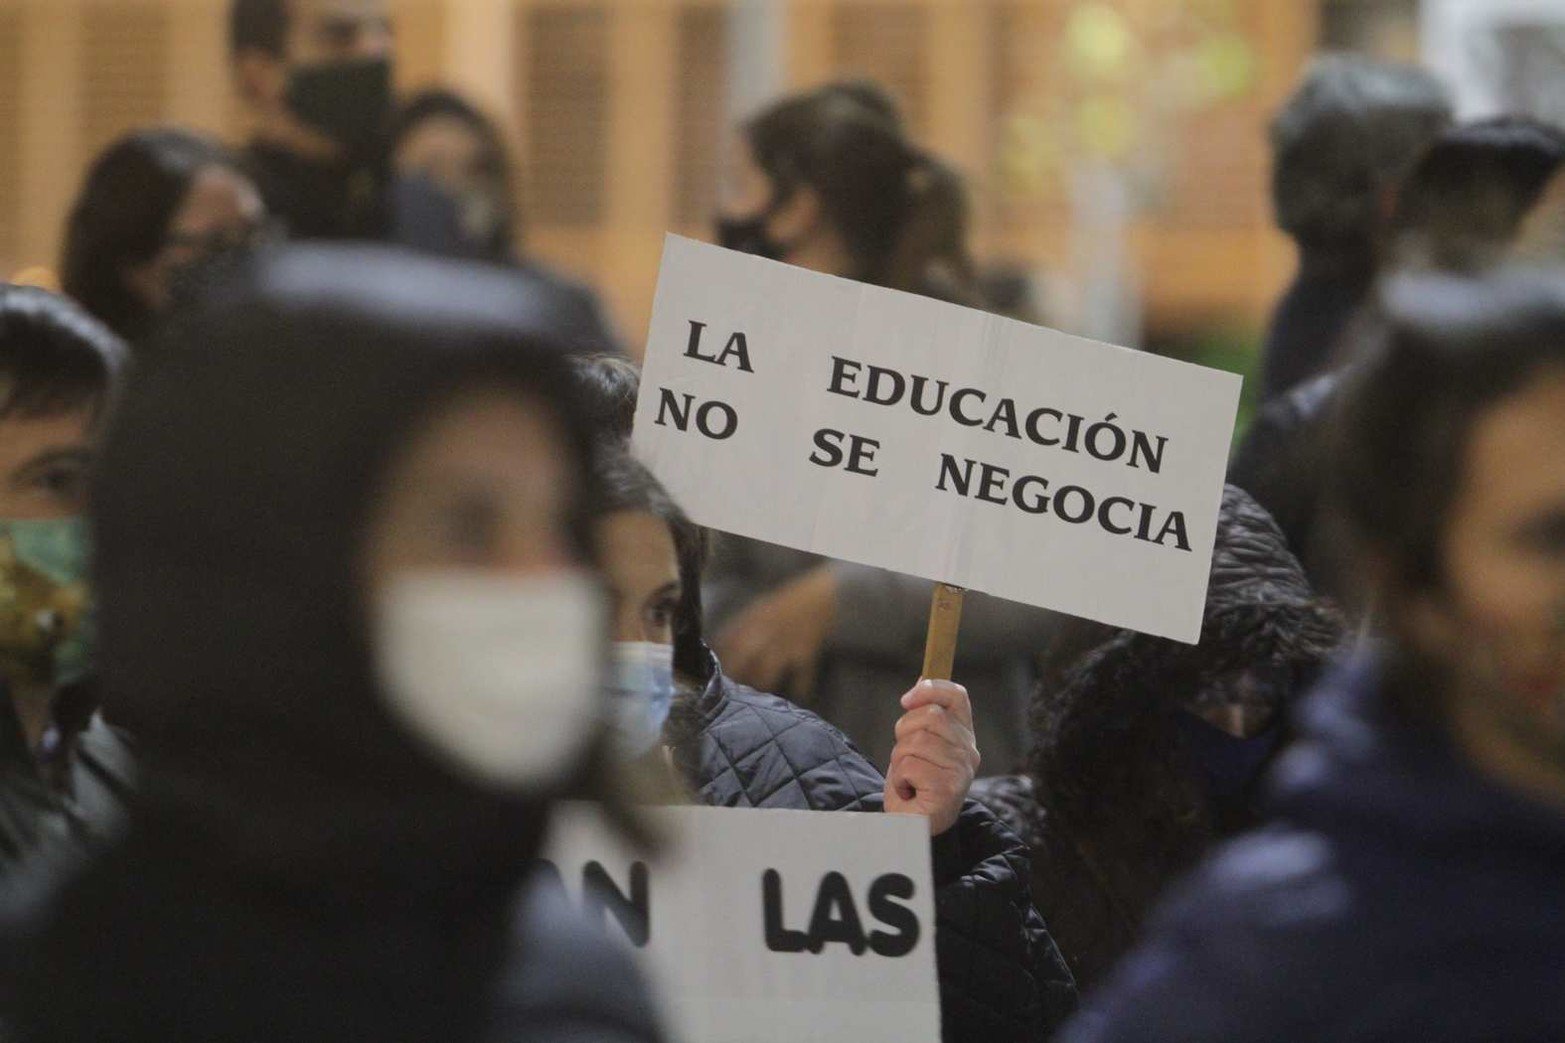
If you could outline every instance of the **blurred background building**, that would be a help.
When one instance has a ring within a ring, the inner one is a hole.
[[[1271,227],[1265,127],[1314,50],[1329,46],[1409,59],[1428,53],[1482,86],[1479,107],[1527,94],[1527,76],[1500,76],[1507,47],[1542,69],[1565,53],[1558,36],[1518,30],[1517,21],[1563,5],[1543,0],[1050,0],[394,0],[400,87],[440,83],[463,91],[505,122],[523,174],[519,188],[528,251],[599,286],[634,349],[648,317],[664,230],[707,235],[726,130],[736,118],[775,93],[841,76],[871,76],[895,92],[924,143],[955,161],[972,178],[977,253],[1015,293],[1036,292],[1044,317],[1055,325],[1244,367],[1270,305],[1292,270],[1292,249]],[[228,77],[224,0],[0,0],[0,275],[46,278],[57,260],[64,215],[90,156],[128,128],[161,122],[184,123],[238,141],[244,130]],[[1490,50],[1473,57],[1462,45],[1503,6],[1517,17],[1484,37]]]

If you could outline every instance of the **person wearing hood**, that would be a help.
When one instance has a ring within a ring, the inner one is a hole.
[[[919,814],[928,817],[936,894],[935,941],[945,1041],[949,1043],[1023,1043],[1048,1037],[1075,1005],[1075,984],[1028,895],[1026,848],[991,813],[965,797],[979,762],[967,690],[949,682],[922,682],[902,696],[888,773],[884,777],[837,728],[797,705],[731,681],[702,639],[701,582],[707,539],[644,467],[621,454],[606,462],[598,529],[615,609],[616,742],[622,757],[650,772],[671,766],[675,796],[711,806]]]
[[[980,780],[973,791],[1031,843],[1034,896],[1083,990],[1096,985],[1133,943],[1158,892],[1216,841],[1256,823],[1255,796],[1263,771],[1289,739],[1288,710],[1340,643],[1344,628],[1336,612],[1315,595],[1274,522],[1245,492],[1229,485],[1222,503],[1199,644],[1191,645],[1082,620],[1066,627],[1046,657],[1045,676],[1034,697],[1029,774]]]
[[[113,334],[70,301],[35,287],[0,285],[0,561],[0,882],[26,856],[57,841],[74,844],[107,835],[119,820],[129,784],[129,752],[122,737],[98,716],[92,588],[89,579],[90,542],[87,532],[88,481],[104,419],[123,376],[127,349]]]
[[[1504,270],[1476,278],[1436,275],[1403,276],[1385,290],[1386,331],[1349,390],[1334,441],[1334,495],[1358,546],[1359,573],[1372,589],[1378,640],[1329,678],[1305,703],[1297,746],[1278,764],[1270,789],[1268,826],[1215,852],[1157,911],[1140,946],[1062,1038],[1072,1043],[1347,1040],[1462,1043],[1565,1039],[1565,599],[1565,271]]]
[[[558,793],[592,791],[602,776],[606,610],[591,570],[592,446],[567,363],[542,309],[499,271],[365,247],[315,246],[271,255],[174,324],[125,393],[105,439],[93,513],[105,706],[136,730],[140,787],[125,836],[62,880],[10,933],[11,967],[0,996],[9,1039],[58,1041],[94,1039],[657,1040],[649,1002],[627,955],[526,884]]]

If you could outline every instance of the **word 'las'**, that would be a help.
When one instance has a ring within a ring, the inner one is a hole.
[[[825,874],[819,883],[810,919],[804,929],[790,928],[786,924],[781,873],[771,868],[762,874],[765,938],[768,950],[780,953],[821,953],[829,943],[845,944],[854,955],[862,955],[867,951],[886,958],[904,957],[916,947],[921,931],[916,914],[901,902],[912,898],[916,888],[910,877],[897,873],[882,874],[870,884],[865,904],[878,927],[867,931],[850,885],[843,873],[833,871]]]
[[[729,403],[714,399],[698,402],[692,394],[677,395],[667,387],[660,387],[658,408],[655,424],[666,427],[670,422],[681,432],[687,432],[693,418],[698,432],[708,438],[721,441],[731,437],[737,432],[739,421],[738,414]],[[690,333],[684,357],[715,365],[735,368],[744,373],[753,374],[746,334],[742,331],[732,332],[721,350],[713,354],[702,353],[702,343],[707,324],[690,319]]]

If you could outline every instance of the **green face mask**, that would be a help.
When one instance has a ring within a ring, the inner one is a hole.
[[[59,688],[84,679],[91,670],[95,630],[88,582],[89,542],[85,519],[79,516],[61,519],[25,520],[0,519],[0,674],[16,685]]]

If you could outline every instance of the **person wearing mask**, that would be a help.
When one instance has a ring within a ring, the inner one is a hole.
[[[1273,773],[1267,827],[1223,848],[1167,898],[1140,945],[1062,1038],[1070,1043],[1341,1040],[1420,1041],[1553,1040],[1565,1034],[1565,690],[1565,273],[1552,269],[1495,272],[1475,278],[1440,274],[1405,275],[1385,289],[1385,329],[1347,394],[1334,440],[1334,493],[1357,545],[1359,570],[1377,605],[1376,640],[1313,693],[1300,719],[1301,739]]]
[[[1300,86],[1276,115],[1270,128],[1273,202],[1278,226],[1297,244],[1299,272],[1273,314],[1261,360],[1261,400],[1266,403],[1327,368],[1348,323],[1368,298],[1380,260],[1386,226],[1400,184],[1424,151],[1452,120],[1452,107],[1445,87],[1431,75],[1415,68],[1385,64],[1345,54],[1326,54],[1314,60]]]
[[[1549,180],[1565,163],[1565,133],[1546,123],[1520,117],[1505,117],[1456,126],[1441,134],[1404,180],[1387,226],[1385,251],[1395,269],[1433,269],[1471,273],[1503,261],[1513,249],[1530,214],[1537,210]],[[1350,593],[1351,578],[1343,550],[1345,539],[1325,510],[1323,492],[1327,477],[1322,448],[1328,441],[1323,434],[1346,379],[1340,367],[1307,381],[1264,406],[1230,463],[1229,480],[1250,492],[1275,518],[1314,584],[1337,598]],[[1376,321],[1371,313],[1357,319],[1359,326]],[[1351,368],[1353,358],[1336,360]]]
[[[201,270],[229,253],[246,249],[267,234],[265,207],[255,186],[221,145],[198,134],[171,127],[132,132],[113,143],[95,159],[70,212],[61,267],[63,290],[132,345],[144,342],[187,282],[201,278]]]
[[[387,0],[232,0],[230,11],[230,55],[240,95],[254,127],[244,155],[269,209],[281,219],[289,235],[298,238],[400,238],[385,161],[385,135],[392,108],[392,23]]]
[[[72,843],[106,835],[118,821],[129,782],[129,753],[121,737],[99,718],[92,597],[88,571],[90,552],[86,521],[88,479],[104,419],[122,376],[126,352],[115,336],[70,301],[37,288],[0,284],[0,499],[0,841],[0,877],[31,852],[56,841]]]
[[[864,83],[831,84],[777,101],[742,126],[731,151],[716,239],[723,246],[827,273],[965,304],[978,303],[964,236],[967,197],[959,175],[908,139],[895,105],[879,89]],[[887,766],[906,676],[922,651],[932,588],[930,582],[725,534],[717,543],[707,589],[716,648],[734,679],[762,690],[785,692],[842,728],[876,765]],[[973,593],[967,600],[955,672],[974,692],[978,742],[995,763],[1010,769],[1022,758],[1026,695],[1034,674],[1030,656],[1056,624],[1054,614]]]
[[[404,101],[391,119],[390,146],[394,174],[408,181],[423,180],[457,203],[459,239],[440,252],[510,266],[555,289],[563,315],[579,339],[612,348],[618,343],[602,306],[590,289],[521,254],[521,221],[516,205],[516,176],[502,133],[493,120],[457,93],[441,89],[425,89]]]
[[[1045,1039],[1074,1007],[1075,985],[1027,894],[1025,847],[990,814],[965,798],[980,759],[972,731],[972,709],[965,689],[949,682],[921,682],[902,695],[889,771],[884,778],[834,726],[787,700],[730,681],[702,639],[700,581],[706,550],[705,532],[691,522],[646,469],[623,454],[604,465],[604,496],[597,524],[606,578],[614,598],[616,744],[623,758],[648,770],[667,764],[690,801],[717,806],[919,814],[929,819],[937,912],[935,938],[945,1040],[996,1043]]]
[[[1083,991],[1094,987],[1134,942],[1158,893],[1216,841],[1255,825],[1257,784],[1268,764],[1289,741],[1288,712],[1343,640],[1343,621],[1315,594],[1269,515],[1241,490],[1229,485],[1221,509],[1199,644],[1191,645],[1082,620],[1066,624],[1050,650],[1032,708],[1032,746],[1027,775],[979,779],[973,794],[996,811],[1032,847],[1033,894]]]
[[[500,272],[375,248],[326,244],[267,256],[171,327],[155,358],[127,388],[105,439],[93,509],[105,705],[135,724],[140,786],[125,835],[79,870],[55,876],[30,917],[13,914],[0,1000],[8,1040],[150,1039],[651,1041],[660,1038],[630,956],[527,883],[558,793],[592,791],[603,776],[607,611],[592,572],[593,448],[563,348],[541,309]]]

